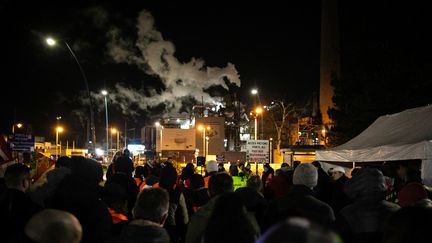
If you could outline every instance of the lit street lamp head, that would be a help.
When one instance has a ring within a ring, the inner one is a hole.
[[[63,128],[62,127],[58,127],[57,126],[56,131],[60,133],[63,132]]]
[[[101,94],[105,96],[109,93],[105,90],[102,90],[101,93]]]
[[[20,123],[19,122],[16,126],[18,127],[16,128],[21,128],[23,125]]]
[[[46,42],[49,46],[53,46],[56,45],[56,41],[54,39],[50,38],[46,38]]]
[[[252,89],[251,92],[252,95],[254,95],[258,94],[258,90],[256,89]]]
[[[256,113],[259,114],[263,112],[263,111],[261,107],[257,107],[255,110]]]
[[[111,132],[112,134],[116,134],[117,133],[117,129],[113,128],[112,127]]]
[[[89,144],[93,144],[93,149],[95,149],[96,135],[96,131],[94,123],[94,117],[92,103],[92,99],[88,83],[87,78],[83,69],[75,54],[65,39],[61,39],[61,42],[63,42],[69,51],[71,56],[73,57],[77,64],[83,78],[89,101],[90,128],[92,136],[92,138],[86,138],[89,143]],[[47,45],[52,46],[56,45],[56,40],[50,37],[49,37],[45,39]]]

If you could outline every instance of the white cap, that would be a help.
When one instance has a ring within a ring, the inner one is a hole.
[[[334,172],[340,172],[345,174],[345,169],[344,168],[340,166],[335,166],[337,167],[333,167],[331,171]]]

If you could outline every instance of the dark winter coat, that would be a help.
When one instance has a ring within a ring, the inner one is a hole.
[[[335,217],[332,208],[327,204],[315,198],[311,189],[302,185],[294,185],[291,191],[285,196],[271,203],[270,204],[266,213],[265,214],[265,228],[264,230],[277,223],[292,216],[297,216],[304,217],[323,226],[330,226],[334,223]]]
[[[92,242],[90,243],[104,242],[110,235],[112,227],[112,219],[107,207],[100,198],[100,187],[96,184],[90,183],[83,177],[69,175],[71,176],[66,177],[59,186],[54,197],[52,206],[57,209],[64,210],[73,214],[81,223],[83,230],[83,237],[81,242]]]
[[[23,233],[24,228],[28,220],[36,213],[42,209],[42,208],[31,200],[24,192],[14,189],[6,189],[6,191],[0,195],[0,233],[2,242],[14,242],[17,237],[21,237]]]
[[[116,183],[123,187],[125,189],[127,196],[128,202],[127,207],[129,211],[130,212],[131,212],[136,200],[139,190],[139,189],[133,177],[124,173],[120,172],[116,172],[116,173],[111,176],[111,177],[107,179],[105,185],[109,185],[111,183]]]
[[[367,243],[380,242],[382,237],[383,229],[386,219],[394,212],[401,208],[396,204],[384,201],[385,191],[385,187],[383,174],[378,170],[374,168],[365,168],[360,170],[354,175],[352,179],[347,181],[345,187],[345,193],[355,202],[343,208],[337,216],[335,224],[336,230],[343,239],[345,243],[349,243],[353,242],[358,243],[363,242]]]
[[[348,179],[349,178],[344,175],[337,180],[333,183],[331,193],[329,204],[332,208],[334,210],[335,214],[338,214],[340,210],[351,203],[351,201],[345,193],[344,190],[345,184]]]
[[[159,226],[152,222],[143,220],[133,221],[128,225],[124,226],[122,231],[120,235],[114,239],[107,242],[112,243],[170,243],[170,239],[168,233],[163,227]],[[140,222],[139,224],[135,222]]]

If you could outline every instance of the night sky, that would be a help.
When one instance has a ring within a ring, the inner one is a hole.
[[[256,86],[260,91],[260,99],[265,100],[290,96],[297,97],[308,96],[319,87],[319,4],[310,5],[297,3],[285,7],[281,4],[263,5],[259,4],[235,5],[223,1],[194,4],[172,3],[165,1],[144,1],[126,6],[120,2],[100,3],[96,1],[84,1],[90,4],[71,4],[67,9],[48,3],[31,3],[24,5],[11,1],[2,6],[3,32],[8,34],[4,40],[6,67],[2,79],[9,84],[3,95],[7,105],[3,105],[1,124],[2,133],[10,133],[12,121],[31,123],[35,134],[49,136],[55,125],[55,116],[62,116],[62,123],[79,130],[75,110],[86,112],[86,106],[80,103],[85,91],[84,81],[75,62],[63,43],[53,48],[45,45],[44,37],[49,35],[64,38],[74,51],[87,76],[90,89],[96,95],[105,87],[112,93],[121,92],[115,85],[121,83],[122,90],[141,92],[149,101],[153,91],[163,93],[163,86],[158,75],[151,75],[143,60],[129,64],[125,60],[120,61],[111,54],[113,38],[110,31],[117,29],[123,41],[129,43],[126,48],[139,57],[139,52],[134,46],[139,35],[136,27],[138,15],[144,9],[154,18],[154,30],[159,31],[163,41],[171,42],[175,49],[172,55],[180,64],[189,63],[192,58],[203,60],[204,73],[207,67],[226,68],[229,62],[234,68],[226,72],[233,74],[236,69],[239,79],[241,100],[246,104],[251,104],[250,89]],[[152,121],[141,119],[147,115],[146,109],[134,103],[123,102],[122,97],[116,97],[109,101],[110,121],[122,127],[125,119],[133,126]],[[94,101],[97,131],[103,132],[104,125],[103,100],[97,97]],[[151,105],[157,107],[156,100]]]
[[[85,87],[80,71],[63,43],[54,48],[46,47],[44,37],[49,36],[64,38],[74,51],[85,72],[94,99],[95,118],[98,137],[103,135],[105,120],[103,99],[99,94],[101,89],[106,88],[110,92],[109,101],[110,120],[113,126],[123,127],[126,119],[130,127],[138,128],[147,123],[151,123],[160,107],[159,102],[172,105],[168,113],[177,114],[182,98],[177,96],[190,94],[212,102],[218,99],[212,96],[220,94],[214,86],[212,95],[201,91],[215,84],[224,85],[226,78],[221,80],[219,74],[240,85],[240,97],[243,103],[251,105],[254,99],[249,94],[251,87],[258,87],[262,102],[274,99],[303,100],[308,98],[319,89],[320,1],[242,3],[234,4],[230,1],[210,1],[185,4],[178,1],[133,1],[141,3],[126,4],[122,1],[71,1],[68,7],[61,7],[58,2],[34,1],[25,4],[7,1],[1,5],[2,49],[2,108],[0,112],[0,127],[3,134],[9,134],[14,121],[32,124],[34,134],[53,139],[56,116],[63,116],[61,121],[69,132],[63,136],[83,139],[85,128],[81,118],[87,115],[87,107],[83,102]],[[349,26],[358,27],[365,33],[373,23],[361,24],[361,19],[343,24],[345,30],[356,31]],[[413,30],[415,40],[420,40],[429,31],[426,17],[420,26]],[[410,24],[409,19],[417,14],[414,6],[411,12],[400,15],[393,12],[388,16],[406,18]],[[139,33],[137,26],[140,20],[142,28],[152,20],[154,24],[146,34]],[[356,12],[356,6],[350,6],[357,14],[361,14],[367,19],[369,8],[363,6]],[[161,50],[165,58],[173,63],[167,66],[153,50]],[[413,42],[409,41],[401,44],[401,49],[406,50],[406,46],[413,47]],[[374,14],[387,8],[383,3]],[[387,13],[382,11],[380,20],[384,21]],[[172,88],[170,92],[163,91],[167,86]],[[417,52],[427,44],[416,47]],[[179,88],[179,78],[183,87]],[[403,10],[402,6],[396,10]]]

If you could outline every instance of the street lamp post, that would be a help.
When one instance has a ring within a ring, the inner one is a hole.
[[[270,153],[269,163],[272,163],[273,161],[273,146],[272,148],[273,144],[273,138],[269,138],[269,150],[270,148],[269,155]]]
[[[109,148],[109,128],[108,115],[107,98],[108,92],[106,90],[102,90],[101,93],[104,97],[105,108],[106,122],[106,148],[107,154],[108,156]]]
[[[63,132],[63,128],[59,126],[57,126],[56,129],[56,140],[55,153],[56,161],[58,158],[58,148],[59,142],[58,144],[59,137],[59,133]]]
[[[206,159],[208,155],[209,143],[209,138],[207,135],[205,138],[206,144],[205,157]]]
[[[111,128],[110,139],[110,150],[114,149],[113,148],[113,140],[112,142],[113,138],[112,140],[113,134],[116,133],[112,131],[116,129]]]
[[[159,144],[159,157],[163,156],[162,155],[162,148],[163,138],[162,140],[163,132],[163,127],[159,122],[155,122],[156,132],[158,128],[159,130],[159,138],[160,136],[159,141],[160,139]],[[158,143],[156,140],[156,151],[157,149],[157,143]],[[156,134],[156,138],[157,140],[157,136]]]
[[[117,136],[116,149],[118,152],[119,150],[119,132],[120,134],[119,130],[115,129],[117,128],[112,128],[111,131],[111,135],[114,134],[118,135]],[[111,143],[111,148],[112,146],[112,141]]]
[[[257,133],[257,129],[258,125],[257,120],[258,115],[262,113],[262,111],[263,111],[261,107],[257,107],[255,110],[254,119],[254,126],[255,124],[254,131],[255,140],[258,140]]]
[[[62,39],[62,40],[66,46],[72,56],[76,62],[78,66],[84,81],[87,95],[89,100],[90,121],[90,128],[92,136],[91,140],[89,139],[88,138],[88,142],[92,144],[93,149],[95,149],[96,143],[96,135],[94,121],[94,115],[93,111],[92,98],[91,96],[87,78],[81,65],[72,49],[70,47],[66,40]],[[46,38],[46,42],[49,46],[53,46],[57,43],[55,39],[51,38]]]
[[[260,98],[259,92],[257,88],[255,88],[251,90],[251,93],[252,95],[257,97],[258,101],[258,105],[261,106],[262,106]],[[263,120],[263,116],[261,116],[261,127],[260,136],[263,137],[263,123],[264,125]],[[254,106],[256,105],[255,98],[254,100]]]
[[[210,127],[208,126],[206,127],[202,125],[199,125],[198,128],[199,131],[203,131],[203,142],[202,140],[203,146],[203,155],[205,158],[206,161],[207,154],[207,150],[206,147],[207,149],[206,142],[207,144],[206,140],[207,140],[206,134],[206,130],[210,130]]]
[[[117,151],[121,150],[120,149],[120,140],[119,139],[120,135],[120,131],[117,131]]]

